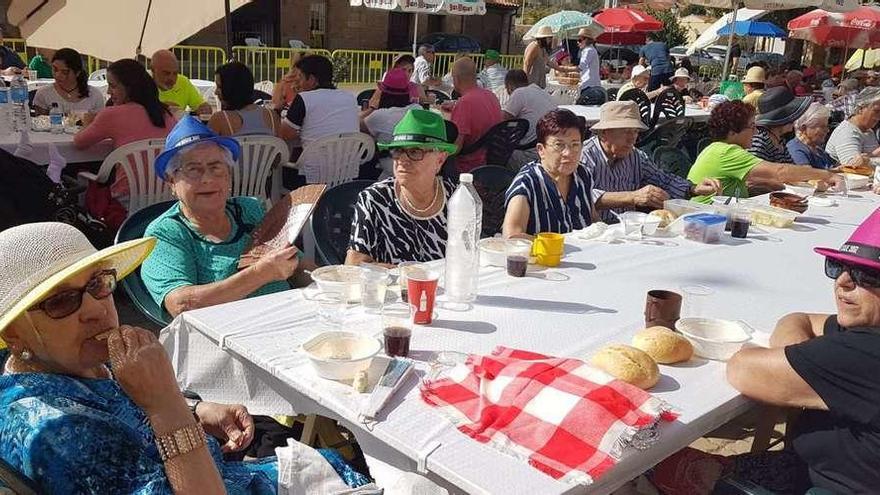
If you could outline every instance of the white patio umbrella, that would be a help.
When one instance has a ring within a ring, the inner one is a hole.
[[[859,0],[743,0],[744,7],[757,10],[782,10],[817,7],[832,12],[845,12],[859,7]],[[740,4],[740,0],[688,0],[688,3],[717,8],[725,8],[729,6],[735,15],[729,16],[729,27],[728,48],[725,58],[722,80],[726,80],[727,78],[730,55],[734,37],[734,24],[738,17],[736,13]]]
[[[357,7],[362,6],[370,8],[393,11],[407,12],[416,14],[477,15],[484,15],[486,11],[485,0],[350,0],[350,6]],[[418,15],[415,16],[412,50],[416,55],[418,34]]]
[[[7,11],[7,21],[18,27],[29,46],[48,48],[71,47],[82,53],[109,61],[134,57],[141,53],[148,56],[157,50],[172,47],[225,15],[225,0],[12,0]],[[228,0],[230,11],[239,8],[251,0]]]

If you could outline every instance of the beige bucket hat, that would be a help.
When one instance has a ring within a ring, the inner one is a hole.
[[[766,83],[766,77],[765,72],[763,68],[759,66],[755,66],[748,69],[741,83]]]
[[[116,270],[119,281],[136,269],[147,257],[155,245],[157,239],[150,237],[125,242],[97,251],[81,231],[68,224],[53,222],[22,224],[0,232],[0,333],[19,316],[39,302],[61,284],[84,271],[98,266]],[[0,348],[6,346],[0,339]]]
[[[642,121],[639,112],[638,105],[633,101],[612,101],[604,104],[600,107],[599,114],[599,121],[590,128],[593,130],[616,129],[633,129],[646,130],[647,126]]]
[[[547,38],[551,38],[555,36],[553,32],[551,26],[545,25],[540,27],[536,33],[533,36],[534,39]]]

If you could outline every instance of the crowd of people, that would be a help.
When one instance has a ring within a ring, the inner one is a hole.
[[[138,61],[123,58],[107,67],[108,102],[89,84],[79,53],[66,47],[53,53],[49,65],[55,82],[37,91],[33,102],[37,113],[47,113],[55,103],[82,114],[82,126],[73,143],[84,149],[108,138],[115,147],[147,138],[165,138],[165,148],[155,161],[155,174],[170,187],[177,201],[146,228],[145,238],[96,251],[76,229],[59,224],[30,224],[0,232],[0,334],[8,349],[0,351],[0,458],[51,491],[73,482],[82,491],[114,487],[120,492],[206,492],[273,493],[278,474],[272,460],[239,463],[221,454],[244,449],[254,436],[254,421],[243,407],[199,402],[190,410],[176,384],[169,360],[151,332],[120,325],[111,294],[118,281],[136,269],[155,303],[172,316],[194,309],[281,291],[303,283],[305,261],[296,246],[274,250],[243,271],[237,263],[266,213],[264,204],[252,198],[230,196],[231,177],[241,152],[236,136],[273,135],[290,142],[294,158],[312,143],[329,135],[361,131],[375,138],[380,154],[369,185],[355,200],[346,264],[395,264],[443,259],[447,240],[447,205],[459,175],[486,164],[486,150],[473,147],[494,126],[508,119],[524,119],[529,127],[509,165],[516,173],[504,196],[503,237],[530,238],[540,232],[568,233],[601,221],[613,224],[622,211],[659,209],[670,197],[708,202],[716,195],[746,197],[782,189],[786,183],[815,181],[823,188],[843,188],[843,178],[832,170],[841,165],[869,166],[880,150],[875,132],[880,116],[880,78],[870,72],[840,82],[827,104],[813,101],[811,88],[824,86],[821,74],[793,69],[781,75],[756,64],[743,77],[744,98],[714,103],[706,125],[712,143],[701,150],[685,178],[661,169],[636,144],[645,127],[635,101],[610,99],[602,85],[595,41],[586,30],[578,32],[579,57],[574,66],[554,52],[552,31],[539,30],[527,47],[522,68],[503,66],[499,52],[487,51],[482,69],[465,53],[455,59],[446,78],[434,72],[435,52],[429,44],[395,59],[364,106],[358,106],[354,93],[335,86],[332,61],[319,55],[303,56],[276,85],[269,101],[254,99],[254,75],[245,64],[231,60],[213,74],[220,109],[213,109],[183,74],[173,53],[164,49],[151,56],[151,73]],[[865,223],[858,250],[827,251],[826,274],[835,279],[840,315],[793,315],[782,319],[769,349],[738,353],[728,368],[731,383],[745,394],[763,401],[809,408],[816,427],[802,438],[811,448],[796,452],[810,474],[796,482],[849,490],[876,485],[876,470],[864,458],[844,467],[834,452],[877,457],[872,446],[880,434],[872,407],[864,398],[876,391],[869,371],[876,361],[880,274],[876,220]],[[644,47],[628,83],[618,92],[641,91],[650,99],[671,88],[690,99],[697,75],[673,63],[663,42],[653,41]],[[600,105],[598,122],[589,127],[570,110],[559,109],[545,89],[549,72],[578,75],[579,105]],[[321,452],[351,487],[365,484],[368,480],[330,452]],[[817,445],[822,427],[834,431],[838,448],[825,455]],[[124,173],[111,186],[113,197],[123,202],[128,188]],[[859,379],[841,393],[833,377],[849,373]],[[432,92],[445,86],[456,98],[438,105]],[[851,359],[828,359],[827,352],[845,352]],[[829,136],[831,118],[840,113],[840,121]],[[761,376],[780,377],[772,384],[762,384]]]

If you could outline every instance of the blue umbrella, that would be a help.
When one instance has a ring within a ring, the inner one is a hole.
[[[734,34],[737,36],[764,37],[784,38],[787,34],[786,32],[771,22],[761,21],[745,20],[735,22]],[[720,36],[728,36],[730,33],[730,25],[728,24],[719,29],[717,33]]]

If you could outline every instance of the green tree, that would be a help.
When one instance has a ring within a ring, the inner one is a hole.
[[[684,45],[687,41],[686,29],[679,23],[679,14],[672,10],[661,10],[647,9],[648,14],[663,22],[664,28],[660,31],[652,34],[652,38],[665,42],[670,48],[675,46]]]

